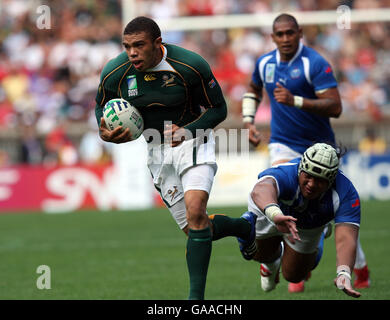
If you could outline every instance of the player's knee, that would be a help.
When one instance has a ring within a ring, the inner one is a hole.
[[[193,228],[203,228],[207,227],[209,223],[209,219],[206,212],[207,202],[207,197],[200,193],[189,195],[186,196],[186,215],[188,223],[190,229]]]
[[[206,215],[207,199],[203,199],[202,197],[191,197],[193,198],[186,202],[186,209],[187,217],[191,216],[192,217],[201,216]]]
[[[189,228],[191,229],[195,228],[196,229],[206,228],[208,226],[209,222],[208,216],[207,216],[205,207],[197,203],[193,203],[187,207],[187,212],[186,212],[188,224]]]
[[[188,204],[186,208],[187,216],[201,216],[205,214],[206,214],[206,208],[204,204],[200,201],[192,201],[192,202]]]
[[[209,220],[207,215],[205,211],[204,212],[196,211],[187,211],[187,219],[189,228],[191,229],[196,228],[194,229],[204,228],[208,226],[209,224]]]

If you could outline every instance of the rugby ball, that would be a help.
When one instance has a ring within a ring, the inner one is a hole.
[[[103,115],[106,125],[109,130],[113,130],[119,126],[121,126],[124,128],[129,128],[131,135],[133,140],[137,139],[143,132],[144,124],[143,119],[139,111],[127,101],[121,98],[117,98],[108,101],[105,105],[103,109]]]

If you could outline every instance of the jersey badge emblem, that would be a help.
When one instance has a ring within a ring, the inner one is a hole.
[[[127,76],[126,81],[127,79],[128,91],[128,96],[130,97],[138,95],[138,93],[137,80],[135,75],[129,75],[131,76]]]
[[[156,76],[155,78],[154,74],[147,74],[144,76],[144,80],[147,81],[151,81],[156,80]]]
[[[294,68],[290,73],[290,75],[292,79],[296,79],[300,77],[301,73],[301,70],[298,68]]]
[[[274,63],[270,63],[266,65],[265,76],[267,84],[268,83],[272,83],[274,82],[275,70],[275,65]]]
[[[173,190],[169,189],[168,191],[168,195],[171,197],[171,201],[173,201],[177,196],[181,194],[177,188],[177,186],[173,186]]]
[[[213,79],[209,81],[208,85],[210,88],[214,88],[216,84],[217,83],[213,80],[215,79]]]
[[[166,87],[175,86],[176,84],[175,82],[174,84],[175,76],[176,75],[171,74],[170,77],[167,75],[163,75],[162,80],[163,78],[163,85],[162,83],[161,87]]]

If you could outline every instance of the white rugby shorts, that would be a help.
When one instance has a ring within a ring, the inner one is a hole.
[[[300,157],[303,155],[293,150],[287,146],[283,144],[279,143],[270,143],[268,146],[270,161],[271,165],[277,161],[282,160],[291,160],[295,158]]]
[[[211,130],[206,137],[201,137],[185,141],[175,147],[165,144],[154,145],[148,143],[148,167],[153,178],[153,182],[156,188],[159,192],[164,202],[181,229],[187,225],[184,200],[184,193],[189,190],[203,190],[210,194],[214,178],[217,168],[215,153],[215,139]]]

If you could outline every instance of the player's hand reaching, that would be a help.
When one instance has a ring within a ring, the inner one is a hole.
[[[274,216],[273,221],[274,222],[276,227],[280,232],[285,233],[290,233],[290,235],[289,240],[294,244],[296,239],[297,240],[301,240],[300,239],[296,225],[295,221],[297,221],[297,219],[291,216],[286,216],[282,214],[278,214]]]
[[[290,92],[289,90],[284,87],[278,82],[276,83],[276,87],[274,90],[274,97],[277,102],[280,103],[290,106],[294,106],[294,97]]]
[[[352,288],[351,281],[351,274],[350,269],[347,265],[342,265],[337,268],[337,277],[334,279],[334,283],[337,288],[341,290],[348,295],[355,298],[359,298],[362,294],[357,291],[356,291]]]
[[[104,118],[102,116],[99,130],[99,134],[102,140],[103,140],[107,142],[117,143],[115,144],[124,143],[130,141],[131,141],[131,134],[129,129],[127,127],[124,131],[122,126],[120,126],[111,131],[106,126]]]
[[[261,141],[260,132],[257,130],[255,125],[251,123],[245,123],[244,126],[245,129],[249,129],[249,141],[255,146],[253,147],[257,147]]]

